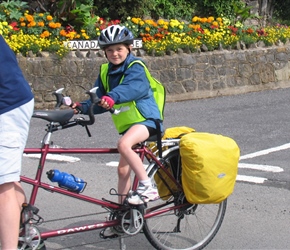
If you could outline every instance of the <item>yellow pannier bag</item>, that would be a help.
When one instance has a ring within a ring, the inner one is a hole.
[[[164,171],[160,168],[154,176],[154,179],[158,189],[159,195],[161,199],[166,200],[170,197],[171,197],[172,193],[177,191],[177,187]],[[174,127],[168,128],[166,129],[162,138],[163,140],[168,139],[175,139],[180,138],[184,135],[196,131],[192,128],[184,126],[179,126],[181,127]],[[180,159],[179,154],[175,159],[171,159],[170,161],[166,162],[168,168],[167,169],[171,174],[173,173],[172,169],[177,167],[178,163],[180,166]],[[151,148],[153,152],[158,149],[157,148],[157,147],[151,144]],[[163,147],[162,149],[164,152],[167,148],[168,147]]]
[[[193,204],[202,204],[219,203],[228,197],[233,192],[238,170],[238,163],[240,155],[240,151],[238,146],[234,140],[228,137],[220,135],[207,133],[190,133],[183,136],[180,141],[180,153],[182,165],[182,184],[187,201]]]
[[[184,126],[180,126],[178,127],[174,127],[168,128],[166,129],[162,138],[163,140],[168,139],[175,139],[180,138],[184,135],[195,131],[195,129],[188,127]]]

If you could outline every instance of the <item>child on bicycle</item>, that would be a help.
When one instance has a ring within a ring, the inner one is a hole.
[[[118,202],[122,203],[131,186],[130,173],[132,168],[139,181],[138,194],[144,198],[145,202],[155,200],[159,198],[158,190],[151,182],[147,175],[142,162],[138,155],[132,149],[133,146],[147,139],[151,136],[156,135],[158,131],[156,120],[160,121],[161,129],[163,129],[159,110],[155,100],[143,66],[136,62],[132,66],[128,67],[129,64],[137,59],[131,52],[134,38],[132,32],[125,27],[118,25],[112,25],[102,31],[98,41],[100,48],[104,50],[106,56],[109,62],[108,67],[101,67],[101,71],[95,83],[95,87],[98,87],[97,94],[101,100],[99,106],[95,106],[94,113],[97,114],[110,110],[113,106],[118,107],[122,106],[120,115],[112,115],[113,120],[118,131],[122,136],[119,140],[117,146],[120,154],[120,158],[118,168],[118,193],[121,195]],[[91,102],[89,100],[79,103],[74,103],[72,106],[77,114],[79,109],[82,113],[87,114]],[[132,204],[139,204],[143,202],[134,196],[128,199],[128,202]],[[107,82],[103,82],[103,76],[105,76]]]

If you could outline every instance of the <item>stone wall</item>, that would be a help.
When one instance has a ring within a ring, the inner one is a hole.
[[[290,83],[289,79],[290,75],[289,67],[290,57],[290,45],[283,45],[266,48],[258,48],[234,50],[222,50],[211,52],[203,52],[187,54],[182,52],[162,57],[157,57],[141,56],[141,51],[135,51],[147,64],[152,74],[164,84],[166,88],[168,102],[191,99],[204,98],[226,95],[230,95],[270,89],[290,87]],[[44,108],[53,108],[54,104],[54,97],[51,92],[59,88],[65,88],[64,94],[71,96],[73,100],[77,101],[86,99],[85,90],[89,90],[93,85],[98,75],[100,65],[107,61],[101,52],[85,52],[81,53],[78,51],[63,59],[59,60],[51,56],[33,57],[24,57],[18,56],[19,63],[27,79],[31,84],[35,97],[36,102],[35,106],[37,109]]]

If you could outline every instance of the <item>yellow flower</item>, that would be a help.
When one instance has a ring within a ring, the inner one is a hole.
[[[195,15],[192,19],[192,22],[198,22],[200,18],[196,16]]]
[[[215,19],[219,22],[222,22],[222,18],[220,17],[219,17]]]
[[[139,19],[137,18],[132,18],[131,20],[133,23],[138,24],[139,23]]]
[[[164,24],[164,20],[163,19],[159,19],[157,22],[158,25],[163,26]]]

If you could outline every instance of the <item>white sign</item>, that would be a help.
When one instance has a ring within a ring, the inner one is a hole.
[[[70,40],[72,41],[64,42],[64,45],[68,47],[69,49],[74,50],[99,50],[100,48],[98,45],[98,40]],[[133,41],[133,48],[142,48],[142,40],[140,39],[138,39]]]

